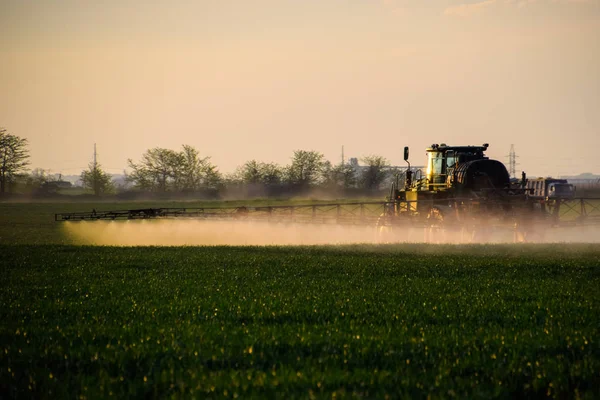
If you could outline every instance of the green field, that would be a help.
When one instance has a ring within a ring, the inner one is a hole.
[[[97,247],[72,245],[51,220],[53,212],[88,210],[92,205],[28,204],[0,204],[0,307],[0,397],[180,397],[278,397],[282,398],[385,397],[569,397],[596,398],[600,396],[600,247],[596,245],[371,245],[312,247]]]

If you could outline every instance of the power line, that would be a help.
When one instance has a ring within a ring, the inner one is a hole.
[[[514,144],[511,144],[510,152],[508,156],[509,158],[509,173],[512,178],[516,178],[516,167],[518,164],[516,161],[517,156],[515,151]]]

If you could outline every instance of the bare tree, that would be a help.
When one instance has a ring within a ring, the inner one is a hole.
[[[18,137],[18,136],[7,133],[6,129],[0,127],[0,193],[6,193],[7,184],[12,182],[17,177],[19,173],[24,171],[26,166],[29,165],[29,152],[27,148],[27,139]]]

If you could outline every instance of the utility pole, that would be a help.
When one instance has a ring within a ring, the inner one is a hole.
[[[508,156],[509,158],[509,173],[512,178],[516,178],[516,167],[518,164],[516,161],[517,156],[515,151],[514,144],[511,144],[510,152]]]
[[[341,160],[341,165],[343,166],[345,162],[344,153],[344,145],[342,145]]]
[[[99,194],[99,185],[98,181],[97,160],[97,156],[96,143],[94,143],[93,167],[93,183],[94,193],[97,197]]]

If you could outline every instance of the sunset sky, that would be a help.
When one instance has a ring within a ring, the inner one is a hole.
[[[170,1],[0,0],[0,127],[29,140],[32,166],[77,175],[92,159],[93,143],[97,143],[100,163],[111,173],[121,173],[130,157],[138,161],[144,151],[153,147],[179,148],[183,143],[196,147],[225,173],[250,159],[287,164],[294,149],[318,150],[334,163],[340,161],[342,144],[347,158],[381,154],[397,165],[402,165],[402,147],[410,146],[412,164],[423,164],[425,147],[435,142],[459,145],[490,143],[489,155],[507,163],[510,145],[514,143],[522,169],[533,175],[565,175],[600,170],[600,0],[488,0],[484,1],[422,0],[260,0]]]

